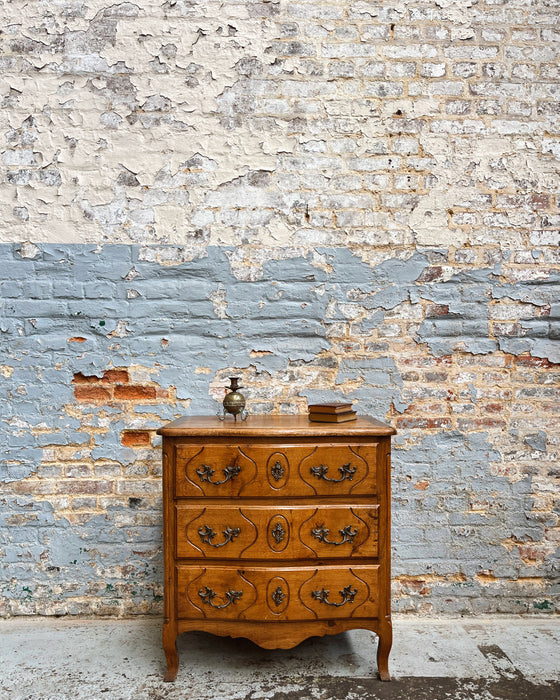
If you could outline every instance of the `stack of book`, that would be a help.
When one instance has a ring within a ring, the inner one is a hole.
[[[310,421],[323,422],[332,422],[337,423],[354,420],[356,419],[356,411],[352,410],[352,403],[325,403],[323,404],[314,404],[308,406],[309,415],[308,416]]]

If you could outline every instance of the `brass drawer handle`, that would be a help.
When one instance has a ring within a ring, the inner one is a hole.
[[[342,476],[338,479],[329,478],[327,475],[329,469],[330,468],[322,464],[319,466],[310,467],[310,472],[320,480],[322,479],[329,482],[340,483],[346,479],[350,481],[352,480],[357,468],[352,466],[350,462],[338,468],[338,470]]]
[[[211,541],[216,535],[215,531],[206,524],[197,530],[202,542],[216,548],[222,547],[233,541],[235,537],[239,536],[241,532],[241,528],[231,528],[228,526],[222,531],[224,535],[224,541],[220,543],[215,544]]]
[[[211,477],[215,474],[215,470],[208,465],[203,464],[195,471],[200,478],[201,482],[208,482],[214,485],[220,485],[231,479],[232,480],[240,473],[241,469],[239,466],[226,466],[223,470],[225,478],[220,481],[212,481]]]
[[[349,525],[339,530],[342,537],[341,541],[332,541],[327,539],[330,530],[323,525],[318,525],[310,531],[312,536],[320,541],[330,545],[338,546],[347,543],[347,542],[352,543],[358,531]]]
[[[338,603],[329,601],[328,599],[329,591],[323,588],[319,591],[312,591],[312,598],[317,600],[321,603],[337,607],[339,607],[347,603],[353,603],[358,589],[352,589],[352,585],[348,585],[341,591],[338,592],[342,597],[342,602]]]
[[[225,596],[227,600],[224,604],[218,605],[214,604],[213,600],[217,594],[210,588],[206,586],[200,589],[198,593],[204,603],[207,604],[216,609],[223,609],[234,603],[242,597],[242,591],[237,591],[230,589],[226,591]]]

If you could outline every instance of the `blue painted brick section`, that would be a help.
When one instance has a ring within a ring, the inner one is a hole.
[[[556,549],[549,534],[557,527],[549,468],[559,456],[554,434],[559,396],[553,381],[557,344],[550,319],[560,305],[558,280],[553,273],[534,282],[505,283],[488,268],[461,269],[442,284],[429,261],[436,253],[418,253],[405,260],[394,258],[370,264],[346,249],[321,249],[329,270],[315,267],[310,256],[266,261],[254,283],[238,279],[223,248],[207,248],[204,258],[164,266],[148,260],[150,247],[102,246],[40,245],[34,258],[22,259],[16,246],[3,246],[2,289],[7,291],[0,301],[1,379],[7,401],[0,408],[0,479],[3,484],[0,556],[10,583],[0,603],[0,614],[94,612],[106,604],[118,614],[161,611],[161,467],[156,427],[181,414],[215,413],[230,374],[241,375],[251,410],[305,412],[307,402],[333,399],[354,401],[357,410],[389,421],[399,428],[393,451],[393,513],[395,609],[419,610],[427,600],[437,612],[497,610],[496,591],[509,586],[502,610],[532,610],[529,593],[514,581],[539,577],[544,595],[552,596]],[[524,335],[510,339],[500,335],[505,323],[519,323]],[[62,590],[54,600],[43,591],[55,579]],[[512,320],[511,303],[531,303],[514,311],[524,317]],[[125,280],[133,266],[139,276]]]

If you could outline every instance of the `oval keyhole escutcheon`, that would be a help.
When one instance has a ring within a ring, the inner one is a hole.
[[[267,528],[267,536],[269,547],[275,552],[279,553],[285,550],[288,544],[290,536],[290,526],[286,518],[281,515],[274,515],[269,521]]]
[[[270,485],[274,490],[280,490],[286,485],[289,475],[289,465],[287,457],[282,452],[275,452],[268,458],[266,470],[267,478]]]
[[[267,604],[270,610],[276,615],[282,614],[288,608],[290,595],[289,586],[285,579],[277,576],[270,580],[267,587]]]

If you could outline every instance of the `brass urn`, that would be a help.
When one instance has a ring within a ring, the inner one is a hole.
[[[227,393],[223,401],[223,412],[218,412],[217,416],[223,421],[228,413],[233,415],[236,421],[239,414],[242,420],[247,420],[248,412],[245,408],[246,401],[244,396],[238,390],[240,389],[238,377],[230,377],[230,386],[226,388]]]

